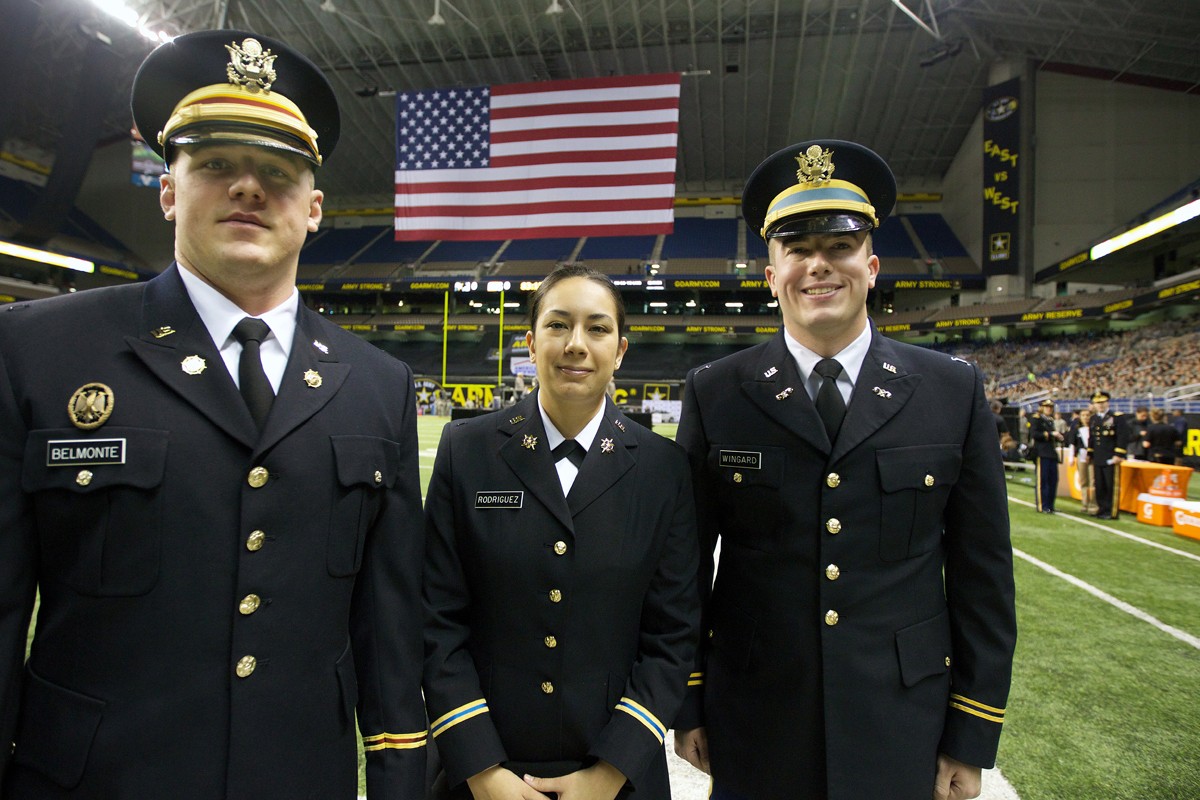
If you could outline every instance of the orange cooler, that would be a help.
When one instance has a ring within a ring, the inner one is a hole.
[[[1174,533],[1200,541],[1200,502],[1176,500],[1172,515],[1172,525]]]
[[[1137,498],[1137,520],[1142,523],[1166,527],[1171,527],[1173,523],[1173,508],[1177,500],[1173,498],[1159,496],[1146,493],[1140,493]]]

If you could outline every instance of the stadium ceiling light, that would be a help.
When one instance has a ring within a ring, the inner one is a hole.
[[[669,304],[665,302],[657,301],[655,302],[650,302],[649,306],[653,308],[666,308]]]
[[[732,301],[734,302],[725,302],[724,305],[727,308],[742,308],[744,303],[740,302]]]
[[[560,5],[559,0],[552,0],[544,13],[547,15],[560,15],[564,13],[564,8]]]
[[[130,27],[134,29],[147,40],[157,45],[169,41],[171,37],[160,31],[152,30],[141,23],[138,13],[129,7],[121,0],[91,0],[96,7]]]
[[[1190,220],[1200,215],[1200,200],[1195,200],[1187,204],[1092,247],[1090,251],[1091,260],[1096,260],[1144,239]]]
[[[0,254],[68,269],[88,273],[96,272],[94,262],[7,242],[0,242]]]
[[[697,304],[695,300],[689,300],[684,304],[688,308],[695,308]]]
[[[435,0],[433,15],[427,20],[427,24],[433,26],[443,26],[447,23],[440,13],[440,0]]]

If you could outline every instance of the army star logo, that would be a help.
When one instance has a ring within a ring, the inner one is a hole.
[[[603,438],[601,441],[601,449],[602,453],[609,453],[613,452],[614,446],[613,440],[610,438]]]
[[[197,355],[191,355],[184,358],[181,362],[181,368],[187,375],[200,375],[207,367],[205,359]]]
[[[109,386],[97,382],[90,382],[76,390],[69,400],[67,410],[73,425],[82,430],[92,430],[104,424],[110,417],[114,406],[114,394]]]
[[[526,434],[523,439],[522,444],[523,447],[532,451],[536,449],[537,443],[537,436]]]
[[[303,377],[306,384],[309,388],[319,388],[323,382],[322,376],[315,370],[309,370],[304,373]]]

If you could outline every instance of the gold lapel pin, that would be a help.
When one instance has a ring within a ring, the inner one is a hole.
[[[602,453],[609,453],[613,452],[614,446],[614,441],[610,438],[603,438],[601,441],[601,449]]]
[[[312,344],[317,349],[326,355],[330,352],[328,346],[318,340],[314,340]]]
[[[83,430],[92,430],[104,424],[111,416],[115,399],[112,389],[103,383],[91,382],[82,386],[73,393],[68,403],[68,413],[73,426]]]
[[[536,449],[537,443],[537,436],[528,434],[526,434],[523,439],[522,444],[523,447],[532,451]]]
[[[184,372],[189,375],[199,375],[206,369],[207,365],[205,359],[197,355],[191,355],[184,358],[181,362],[181,367]]]
[[[894,374],[897,372],[897,368],[893,365],[887,362],[883,362],[882,368],[887,371]]]
[[[520,422],[525,420],[525,415],[517,415],[509,419],[509,423],[514,425]]]
[[[763,373],[765,378],[769,378],[776,374],[778,370],[774,365],[767,370]]]
[[[309,388],[319,388],[323,382],[322,376],[315,370],[310,369],[304,373],[303,377],[306,384]]]
[[[882,398],[890,398],[893,394],[891,392],[883,389],[881,387],[875,386],[873,388],[873,392]]]
[[[151,331],[151,335],[156,339],[160,339],[175,333],[176,331],[170,326],[161,326]]]
[[[627,431],[624,425],[619,419],[613,418],[613,424],[623,432]]]
[[[792,387],[787,387],[782,391],[775,395],[777,400],[784,400],[788,398],[794,391]]]

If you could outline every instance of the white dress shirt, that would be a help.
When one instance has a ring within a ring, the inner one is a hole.
[[[842,365],[842,371],[836,381],[837,387],[848,407],[851,395],[869,348],[871,339],[871,328],[868,323],[857,338],[833,357]],[[815,366],[824,357],[817,354],[794,339],[785,329],[785,342],[797,365],[800,374],[805,383],[806,390],[814,403],[824,378],[815,373]]]
[[[602,419],[605,407],[603,402],[595,415],[573,439],[586,450],[590,450]],[[562,458],[555,463],[564,496],[568,494],[579,471],[577,467],[567,458]],[[539,392],[538,405],[547,437],[547,445],[552,450],[567,439],[554,425],[541,403],[541,396]]]

